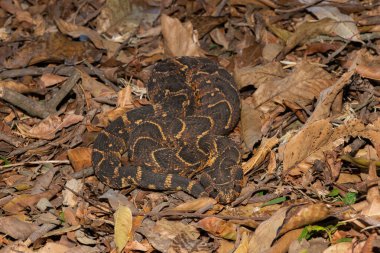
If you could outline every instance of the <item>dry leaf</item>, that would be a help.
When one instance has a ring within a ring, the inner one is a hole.
[[[94,98],[100,97],[104,97],[115,96],[116,92],[111,88],[99,82],[94,78],[93,78],[86,73],[80,70],[82,82],[82,86],[88,91],[89,91]]]
[[[277,211],[268,219],[262,222],[256,229],[254,234],[251,238],[249,242],[249,253],[260,253],[265,251],[269,249],[273,241],[277,236],[277,231],[282,225],[286,217],[287,212],[289,207],[283,207]]]
[[[234,223],[227,221],[225,221],[219,218],[213,217],[206,217],[208,218],[204,218],[198,222],[198,226],[204,230],[214,235],[215,236],[231,240],[236,240],[237,232],[237,227]]]
[[[298,45],[306,42],[310,39],[319,35],[326,35],[335,36],[335,28],[339,22],[333,19],[329,18],[325,18],[315,22],[306,22],[297,27],[295,33],[290,36],[286,42],[286,46],[283,51],[281,55],[285,55]]]
[[[26,240],[29,236],[31,234],[38,229],[38,226],[35,224],[19,220],[18,218],[11,216],[7,216],[9,217],[4,217],[0,218],[0,232],[4,234],[8,235],[17,240]]]
[[[39,123],[30,129],[27,129],[30,127],[19,123],[18,127],[22,134],[26,135],[33,138],[43,139],[50,140],[55,138],[56,133],[62,129],[81,122],[85,118],[81,115],[69,114],[62,119],[55,115],[50,115]]]
[[[74,171],[77,172],[92,165],[91,154],[92,154],[92,150],[91,148],[81,147],[77,147],[79,148],[69,149],[67,152],[68,157],[72,166],[73,166]]]
[[[117,250],[118,253],[122,252],[127,243],[131,240],[132,222],[132,213],[130,209],[126,206],[119,206],[114,215],[115,224],[114,229],[114,238]]]
[[[165,54],[169,56],[204,56],[204,51],[200,48],[197,34],[193,30],[191,22],[187,22],[183,24],[176,18],[172,18],[162,13],[161,18],[162,34],[163,34],[165,50]]]
[[[70,207],[74,207],[76,206],[78,201],[78,197],[75,193],[79,194],[82,191],[83,187],[83,182],[80,180],[75,179],[71,179],[66,182],[65,187],[71,189],[71,191],[66,189],[62,191],[63,200],[63,204]]]
[[[49,73],[46,74],[43,74],[40,78],[42,85],[46,88],[62,82],[68,79],[65,77]]]
[[[108,0],[101,10],[100,14],[97,18],[97,29],[99,33],[106,33],[110,36],[112,41],[121,43],[125,41],[129,38],[142,22],[151,25],[157,18],[160,13],[160,9],[158,7],[150,5],[144,1],[132,0]]]
[[[339,9],[333,6],[313,6],[306,9],[311,12],[319,18],[317,19],[329,18],[338,21],[334,27],[333,32],[337,35],[345,39],[360,42],[362,42],[360,38],[360,33],[352,17],[348,16],[350,15],[342,14]]]
[[[276,241],[272,247],[268,250],[267,249],[266,253],[284,253],[288,252],[290,244],[295,240],[297,240],[301,234],[302,230],[303,232],[303,227],[302,229],[296,229],[288,232],[283,235],[280,239]]]
[[[210,198],[196,198],[198,199],[191,200],[179,205],[172,209],[172,210],[179,211],[188,212],[195,211],[208,207],[215,205],[218,202],[214,199]]]

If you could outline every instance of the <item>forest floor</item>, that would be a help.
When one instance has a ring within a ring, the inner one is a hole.
[[[380,85],[380,5],[378,1],[340,0],[294,0],[290,1],[270,0],[139,0],[51,1],[0,0],[0,252],[199,252],[237,253],[284,252],[372,252],[379,250],[380,195],[377,169],[380,165]],[[241,112],[239,123],[229,137],[240,147],[244,174],[243,188],[239,197],[231,203],[224,205],[209,197],[196,198],[182,191],[155,191],[133,187],[119,190],[110,188],[97,178],[92,167],[92,147],[97,135],[111,122],[127,112],[151,104],[146,87],[155,63],[163,59],[178,56],[208,57],[232,74],[240,92]]]

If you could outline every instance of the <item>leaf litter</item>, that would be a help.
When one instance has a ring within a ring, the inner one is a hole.
[[[380,199],[378,170],[380,166],[379,71],[380,5],[375,1],[272,1],[223,0],[203,1],[162,0],[48,1],[0,0],[0,174],[0,252],[231,252],[242,253],[265,252],[373,252],[380,244],[379,231]],[[129,110],[150,104],[144,90],[154,64],[161,59],[176,56],[199,56],[211,58],[232,73],[240,91],[242,106],[240,123],[229,136],[240,146],[243,157],[244,187],[239,197],[230,205],[221,205],[211,198],[195,198],[183,192],[155,192],[132,187],[121,190],[109,189],[96,178],[91,167],[92,144],[98,133],[112,121]]]

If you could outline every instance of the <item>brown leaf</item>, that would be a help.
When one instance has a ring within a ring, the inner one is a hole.
[[[362,42],[360,38],[360,33],[355,23],[354,19],[350,16],[346,14],[342,14],[339,9],[333,6],[313,6],[306,9],[311,12],[315,15],[321,20],[325,18],[330,18],[339,22],[334,26],[333,31],[335,34],[345,39],[360,42]]]
[[[82,86],[88,91],[89,91],[94,98],[101,97],[108,97],[114,95],[116,95],[116,92],[111,88],[102,83],[98,82],[95,78],[93,78],[86,73],[80,70],[82,82]]]
[[[330,113],[331,106],[332,106],[335,99],[340,92],[343,88],[343,87],[347,85],[350,79],[354,73],[354,71],[350,71],[342,75],[342,77],[338,80],[328,89],[326,89],[326,91],[322,93],[317,102],[317,105],[313,113],[309,119],[307,120],[307,124],[311,123],[320,119],[324,119],[328,117]]]
[[[91,158],[92,150],[91,148],[81,147],[77,147],[79,148],[69,149],[67,152],[68,157],[72,166],[73,166],[74,171],[77,172],[83,169],[91,166]]]
[[[49,73],[46,74],[44,74],[40,77],[41,83],[42,83],[44,87],[49,87],[62,82],[68,79],[65,77]]]
[[[298,206],[291,207],[288,211],[287,216],[282,227],[278,232],[278,235],[281,235],[291,230],[302,227],[306,225],[312,224],[325,219],[329,216],[330,212],[329,208],[323,203],[317,203],[315,204],[309,204]]]
[[[266,253],[284,253],[288,252],[290,244],[295,240],[297,240],[301,234],[302,230],[303,232],[303,227],[302,229],[296,229],[288,232],[283,235],[280,239],[276,241],[272,247],[268,250],[267,249]]]
[[[44,198],[49,199],[56,195],[59,190],[60,192],[61,188],[61,187],[57,185],[53,185],[48,191],[42,192],[38,194],[32,194],[34,195],[27,194],[23,194],[15,196],[12,200],[8,202],[2,207],[4,211],[5,211],[12,214],[16,214],[23,210],[27,207],[33,207],[40,199]]]
[[[57,33],[53,33],[39,38],[35,41],[25,43],[24,46],[19,49],[14,56],[8,59],[3,63],[6,68],[18,68],[47,61],[56,62],[62,62],[75,63],[84,59],[91,63],[101,57],[101,53],[90,46],[88,43],[84,42],[72,41],[61,34]]]
[[[100,33],[107,33],[108,36],[112,38],[113,41],[118,42],[123,42],[127,40],[139,26],[143,22],[150,25],[155,21],[160,13],[159,7],[151,5],[144,1],[134,0],[108,0],[105,4],[101,10],[100,14],[97,18],[97,31]]]
[[[38,226],[32,223],[27,222],[19,220],[19,219],[13,216],[6,216],[8,217],[4,217],[0,218],[0,232],[8,235],[17,240],[26,240],[29,236],[31,234],[38,229]]]
[[[251,238],[249,242],[249,253],[260,253],[265,251],[269,249],[273,241],[277,236],[277,231],[282,225],[286,217],[286,212],[287,214],[288,207],[283,207],[277,211],[268,219],[262,222],[256,229],[254,234]]]
[[[187,212],[196,211],[216,204],[217,203],[215,199],[209,198],[198,198],[193,200],[192,200],[179,205],[172,209],[173,210],[178,211],[182,211]]]
[[[164,14],[161,16],[161,20],[162,32],[164,40],[165,54],[169,56],[204,56],[204,51],[200,48],[197,33],[193,29],[191,22],[187,22],[183,24],[176,18],[172,18]]]
[[[25,135],[30,136],[28,137],[50,140],[55,138],[56,133],[62,129],[78,123],[82,121],[84,117],[82,115],[70,114],[61,119],[60,117],[53,115],[49,116],[33,127],[29,129],[29,127],[25,125],[21,124],[18,125],[19,130]]]
[[[281,55],[285,55],[298,45],[307,41],[310,39],[319,35],[326,35],[335,36],[335,30],[334,30],[338,23],[336,20],[329,18],[325,18],[315,22],[306,22],[298,26],[294,34],[290,36],[286,42],[286,46],[283,51]]]
[[[214,235],[215,236],[231,240],[236,240],[237,232],[237,227],[234,223],[222,220],[222,219],[214,217],[206,217],[208,218],[204,218],[198,222],[198,226],[204,230]]]

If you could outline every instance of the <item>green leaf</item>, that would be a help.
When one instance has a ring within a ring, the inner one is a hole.
[[[0,156],[0,160],[2,160],[4,164],[5,165],[9,165],[10,163],[6,157]]]
[[[352,242],[353,238],[340,238],[340,239],[336,241],[336,243],[347,242]]]
[[[263,207],[276,204],[281,203],[285,201],[286,201],[286,196],[284,196],[282,197],[276,198],[269,201],[263,204],[261,207]]]
[[[326,196],[335,197],[339,195],[339,190],[336,188],[335,188]]]
[[[357,193],[352,192],[348,192],[343,198],[342,201],[343,201],[345,205],[351,205],[355,203],[357,199]]]

